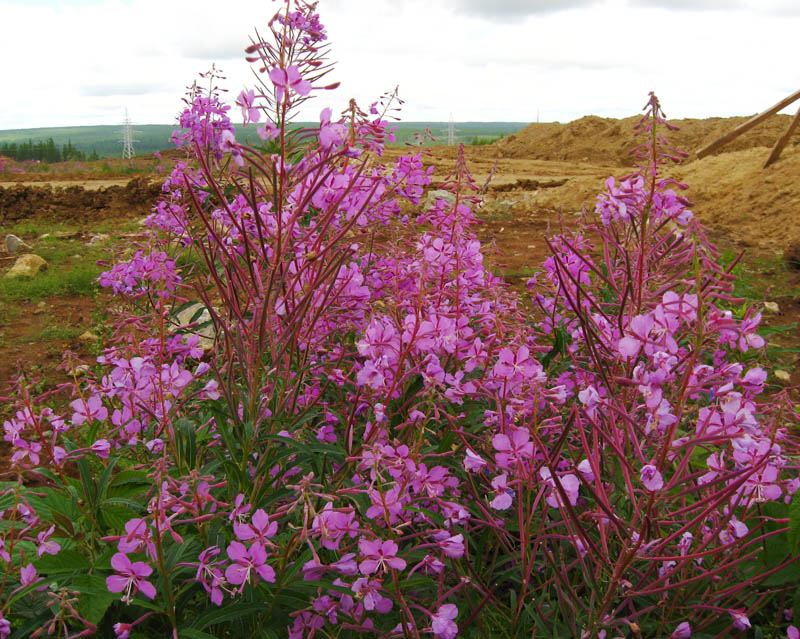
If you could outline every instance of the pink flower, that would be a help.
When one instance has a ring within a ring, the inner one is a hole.
[[[236,585],[250,583],[251,575],[254,570],[264,581],[275,583],[275,574],[273,568],[266,564],[267,553],[263,546],[256,541],[248,550],[241,542],[234,541],[227,548],[228,557],[234,562],[228,566],[225,572],[225,576],[229,583]],[[253,578],[255,583],[258,578]]]
[[[156,554],[156,550],[151,531],[146,520],[139,518],[135,518],[126,522],[125,527],[126,534],[118,540],[118,549],[120,553],[134,553],[139,552],[144,548],[151,559],[155,560]]]
[[[566,474],[557,478],[567,496],[568,500],[571,505],[576,505],[578,498],[580,486],[580,480],[573,474]],[[560,494],[556,485],[556,481],[552,476],[550,471],[547,467],[542,467],[539,473],[541,478],[552,487],[546,498],[546,502],[553,508],[560,508],[563,504]]]
[[[655,466],[651,464],[644,465],[640,472],[640,478],[642,482],[647,490],[653,492],[661,490],[664,485],[663,478],[661,474]]]
[[[364,608],[368,611],[375,610],[382,614],[388,613],[392,607],[392,600],[388,598],[384,597],[380,594],[381,586],[381,582],[376,580],[372,581],[362,577],[355,580],[351,587],[354,592],[363,598]]]
[[[457,636],[458,630],[457,624],[453,621],[458,615],[458,608],[453,604],[443,604],[432,617],[431,629],[435,637],[443,639],[453,639]]]
[[[236,102],[238,106],[242,109],[243,117],[243,124],[246,125],[250,122],[257,123],[260,119],[260,110],[254,106],[255,94],[254,90],[245,91],[243,90],[239,95]]]
[[[275,87],[276,102],[283,103],[284,93],[288,94],[291,89],[300,96],[307,96],[310,92],[313,86],[307,81],[302,79],[298,67],[293,65],[284,70],[279,67],[275,67],[270,71],[269,76]]]
[[[512,432],[511,437],[505,434],[498,434],[493,436],[492,440],[492,444],[495,450],[499,451],[495,456],[498,465],[503,468],[508,468],[516,462],[525,459],[530,459],[533,455],[533,443],[529,441],[530,437],[529,431],[525,428],[512,428]]]
[[[130,603],[134,594],[140,591],[148,598],[154,599],[156,592],[155,587],[145,579],[152,573],[152,567],[143,562],[131,562],[127,555],[117,552],[111,559],[111,565],[117,573],[106,578],[107,590],[116,593],[125,591],[122,601]]]
[[[233,527],[234,533],[239,540],[244,541],[254,540],[263,541],[274,536],[277,532],[278,527],[277,522],[270,522],[269,517],[263,509],[258,509],[254,514],[250,524],[245,524],[238,522],[234,522]]]
[[[80,425],[87,421],[97,420],[102,421],[108,417],[108,410],[103,406],[101,398],[96,395],[92,395],[88,400],[78,399],[73,401],[70,405],[75,410],[71,420],[74,425]]]
[[[671,635],[671,639],[689,639],[691,636],[691,628],[689,622],[681,622],[676,628]]]
[[[107,459],[109,455],[110,450],[110,446],[109,442],[105,439],[99,439],[93,443],[90,449],[98,455],[102,459]]]
[[[497,510],[504,510],[509,508],[512,503],[512,492],[507,485],[507,474],[504,473],[492,479],[491,484],[495,494],[494,499],[490,502],[490,506]]]
[[[467,448],[463,464],[467,471],[479,471],[487,466],[487,462],[481,457],[468,448]]]
[[[465,550],[463,534],[459,534],[451,536],[445,531],[441,534],[433,535],[439,546],[447,557],[454,558],[458,558],[463,557]]]
[[[133,628],[132,624],[118,622],[114,624],[113,629],[115,633],[115,639],[128,639]]]
[[[244,504],[245,495],[240,493],[235,497],[234,506],[229,516],[229,521],[239,521],[245,514],[251,510],[252,506],[249,504]]]
[[[399,547],[394,541],[390,540],[383,541],[379,539],[372,541],[362,539],[359,540],[359,547],[361,554],[366,557],[360,562],[359,567],[362,574],[367,575],[374,573],[380,570],[384,570],[388,567],[398,570],[403,570],[406,566],[406,561],[401,558],[395,557]]]
[[[36,568],[30,563],[24,567],[20,569],[20,580],[23,587],[26,587],[36,582],[37,573]]]
[[[57,542],[49,541],[49,537],[53,534],[55,527],[53,524],[48,530],[38,533],[37,538],[38,543],[37,554],[40,558],[44,553],[55,555],[62,549]]]
[[[787,639],[800,639],[800,630],[792,624],[787,630]]]
[[[339,545],[344,535],[349,533],[351,537],[356,535],[357,525],[354,520],[356,515],[351,511],[344,511],[334,510],[332,505],[329,501],[323,509],[314,519],[312,523],[312,531],[320,534],[322,546],[331,550],[338,550]]]
[[[728,610],[733,619],[733,626],[740,630],[744,630],[751,627],[751,624],[748,617],[743,613],[739,611],[735,610]]]
[[[36,442],[29,442],[21,438],[17,438],[12,442],[16,450],[11,457],[12,464],[17,464],[27,457],[34,466],[39,464],[40,459],[41,445]]]

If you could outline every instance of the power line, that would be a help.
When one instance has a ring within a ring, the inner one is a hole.
[[[452,147],[455,143],[454,126],[454,121],[452,111],[449,118],[448,135],[448,145]]]
[[[133,134],[131,125],[131,121],[128,115],[128,111],[126,106],[125,113],[125,117],[122,124],[123,144],[123,153],[122,157],[125,159],[132,159],[135,155],[133,147]]]

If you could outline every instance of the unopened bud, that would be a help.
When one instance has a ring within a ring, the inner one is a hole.
[[[329,85],[323,87],[323,90],[332,90],[337,88],[340,86],[340,82],[336,82]]]

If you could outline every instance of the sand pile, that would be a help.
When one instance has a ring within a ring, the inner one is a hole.
[[[633,128],[640,118],[636,116],[619,120],[594,116],[587,116],[567,124],[553,123],[534,123],[494,144],[495,149],[505,157],[584,162],[614,166],[631,166],[633,161],[628,152],[635,143]],[[718,138],[750,118],[743,117],[669,120],[681,128],[677,132],[666,132],[673,146],[683,151],[694,152],[697,148]],[[720,152],[729,152],[758,147],[771,147],[788,126],[791,119],[790,115],[775,115],[726,145]],[[789,142],[789,147],[800,145],[800,135],[795,135]]]
[[[782,251],[788,245],[800,241],[800,145],[800,135],[795,135],[789,143],[794,142],[794,146],[786,148],[778,161],[766,169],[761,169],[769,151],[759,147],[710,156],[683,165],[674,170],[677,178],[691,185],[687,195],[695,204],[694,210],[703,222],[733,240],[746,246]]]

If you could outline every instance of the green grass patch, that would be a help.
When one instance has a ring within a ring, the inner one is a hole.
[[[48,325],[39,332],[32,335],[21,338],[16,341],[25,342],[38,342],[61,341],[69,342],[73,340],[83,333],[85,329],[65,326],[53,325]]]
[[[56,295],[80,296],[93,294],[98,285],[96,280],[102,270],[100,266],[93,264],[78,264],[68,268],[55,269],[51,268],[33,278],[26,278],[0,279],[0,301],[6,302],[26,300],[37,301]]]
[[[39,219],[27,219],[4,228],[3,233],[11,233],[21,237],[37,238],[41,235],[48,233],[63,232],[76,232],[80,230],[79,227],[65,223]],[[31,240],[27,240],[29,244]]]

